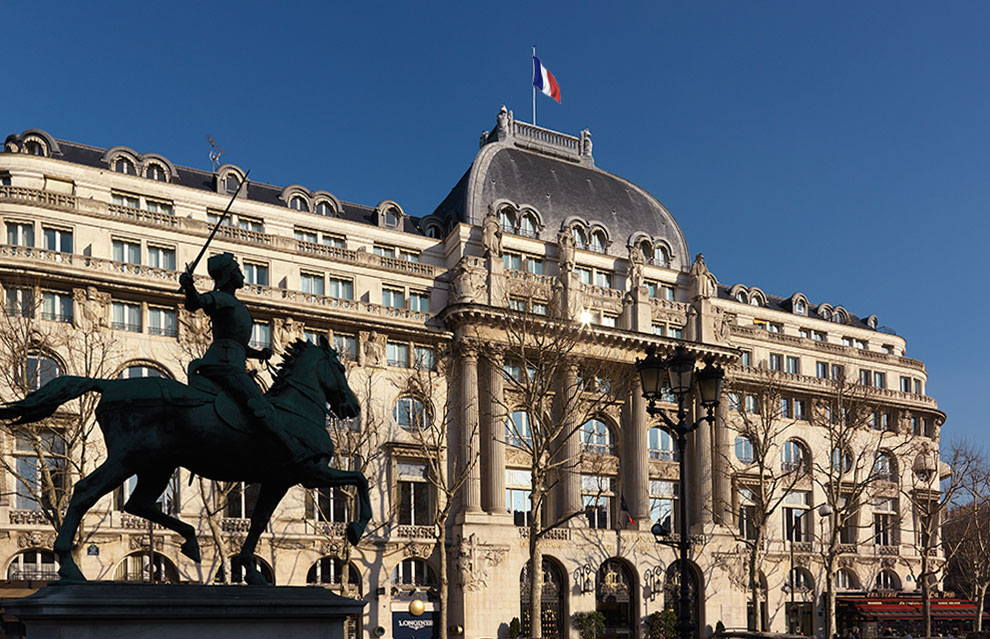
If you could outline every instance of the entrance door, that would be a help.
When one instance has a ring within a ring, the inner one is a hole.
[[[635,636],[634,628],[636,617],[634,580],[630,571],[622,561],[612,558],[603,563],[598,571],[596,587],[596,610],[605,616],[605,630],[598,635],[603,639],[631,639]]]
[[[561,595],[563,591],[562,586],[563,582],[561,573],[554,561],[543,558],[543,585],[541,597],[542,617],[541,623],[542,635],[544,639],[563,639],[563,622],[566,616],[563,609]],[[523,570],[520,577],[521,609],[520,618],[524,637],[529,635],[530,607],[528,565]]]

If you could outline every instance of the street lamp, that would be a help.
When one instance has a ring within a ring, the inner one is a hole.
[[[658,543],[679,549],[680,579],[679,612],[676,627],[682,639],[691,639],[695,626],[691,619],[687,569],[687,554],[691,544],[688,535],[687,516],[685,451],[687,435],[705,422],[715,424],[715,410],[718,405],[725,371],[708,360],[704,369],[695,371],[696,357],[690,354],[682,347],[678,346],[670,358],[662,358],[654,351],[650,351],[645,358],[637,360],[636,365],[642,386],[643,397],[648,401],[647,412],[651,417],[660,417],[666,426],[676,435],[679,454],[679,477],[681,493],[679,503],[679,538],[671,539],[669,530],[658,522],[651,529]],[[696,383],[701,406],[705,409],[705,416],[692,423],[688,421],[685,405]],[[677,408],[676,421],[669,416],[665,410],[656,405],[665,392],[676,396]]]

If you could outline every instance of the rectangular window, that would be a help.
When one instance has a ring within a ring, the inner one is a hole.
[[[426,465],[419,463],[398,463],[398,505],[397,512],[399,525],[430,525],[429,485],[427,479]]]
[[[782,325],[774,323],[767,323],[766,331],[773,333],[782,333],[783,331]]]
[[[868,348],[868,342],[862,340],[856,339],[853,342],[854,347],[858,349],[862,349],[864,350]]]
[[[329,276],[327,283],[327,295],[334,298],[352,300],[353,298],[353,284],[352,280],[342,278],[333,276]]]
[[[522,264],[522,259],[521,255],[516,253],[504,252],[503,255],[503,260],[504,268],[510,270],[521,270]]]
[[[882,389],[886,389],[886,373],[882,372],[874,372],[874,387]]]
[[[595,285],[601,287],[608,288],[612,288],[613,277],[611,272],[605,271],[595,270]]]
[[[783,509],[784,535],[785,539],[792,542],[810,541],[809,533],[810,531],[808,514],[810,510],[810,493],[803,491],[791,491],[785,495],[783,502]]]
[[[900,388],[901,392],[908,393],[912,393],[912,381],[910,377],[900,376]]]
[[[587,284],[591,284],[592,280],[592,270],[588,268],[582,267],[575,267],[574,271],[578,278],[581,283]]]
[[[548,311],[548,306],[544,303],[538,303],[534,302],[532,305],[532,310],[533,314],[538,315],[547,315]]]
[[[741,407],[741,402],[739,394],[735,392],[728,392],[727,395],[729,403],[729,411],[739,412]]]
[[[386,357],[388,366],[405,368],[409,366],[409,345],[406,343],[390,342],[386,345]]]
[[[529,526],[530,520],[531,471],[507,468],[505,481],[506,491],[506,508],[512,515],[516,526]]]
[[[231,518],[248,518],[255,508],[260,490],[260,483],[253,483],[238,482],[231,484],[227,484],[227,502],[224,515]]]
[[[112,302],[112,329],[133,332],[142,332],[142,316],[140,304],[127,303],[123,302]]]
[[[115,192],[112,195],[112,203],[116,205],[136,209],[140,208],[140,200],[139,196]]]
[[[779,415],[784,418],[788,418],[789,419],[794,417],[792,407],[793,405],[791,399],[781,397],[779,401]]]
[[[826,362],[817,361],[816,364],[816,377],[823,379],[829,379],[829,364]]]
[[[221,218],[221,213],[208,211],[207,214],[207,222],[210,227],[214,227]],[[231,227],[233,226],[232,216],[228,215],[223,218],[223,222],[222,226]]]
[[[318,274],[302,272],[300,275],[300,291],[306,294],[317,295],[321,296],[325,295],[325,284],[323,274]]]
[[[73,298],[71,294],[55,292],[43,292],[42,297],[42,318],[47,320],[70,323],[73,321]]]
[[[866,369],[860,369],[859,374],[859,384],[865,386],[872,386],[873,379],[873,375],[871,370]]]
[[[173,205],[169,202],[146,199],[146,209],[151,212],[172,215],[174,214]]]
[[[174,249],[159,246],[149,245],[147,250],[148,266],[169,270],[175,270],[176,264],[176,254]]]
[[[269,270],[267,265],[244,261],[241,266],[245,277],[245,282],[248,284],[263,286],[268,286],[269,280]]]
[[[808,416],[807,409],[807,404],[806,400],[796,399],[793,401],[794,411],[794,418],[801,420],[807,420]]]
[[[881,351],[886,354],[894,354],[894,347],[888,344],[885,344],[881,346]]]
[[[787,356],[786,361],[786,372],[790,374],[800,374],[800,362],[798,357]]]
[[[742,365],[747,367],[752,366],[752,351],[742,351],[741,356],[741,361]]]
[[[413,364],[416,369],[423,370],[433,370],[435,365],[435,356],[434,351],[432,348],[424,346],[414,346],[413,351]]]
[[[611,327],[613,328],[617,326],[617,316],[602,313],[600,316],[600,323],[602,326]]]
[[[346,239],[341,236],[324,233],[322,237],[322,243],[335,248],[346,249]]]
[[[845,378],[844,366],[839,364],[832,364],[831,369],[831,379],[838,381],[844,380]]]
[[[665,325],[661,324],[652,324],[652,330],[653,334],[659,336],[663,336],[665,333]]]
[[[404,291],[403,289],[382,288],[382,304],[387,307],[396,308],[400,309],[405,308]]]
[[[827,341],[826,333],[821,332],[817,331],[812,331],[812,340],[824,342]]]
[[[918,395],[923,395],[922,380],[918,379],[914,379],[913,382],[914,389],[914,393]]]
[[[112,240],[112,260],[116,262],[135,265],[141,265],[141,246],[139,242],[135,242],[123,240]]]
[[[294,238],[298,241],[306,242],[314,244],[318,242],[318,232],[314,230],[296,228],[294,231]]]
[[[509,309],[515,311],[520,312],[524,312],[526,309],[526,305],[525,300],[519,298],[513,297],[509,297]]]
[[[57,500],[61,500],[67,489],[67,464],[65,459],[66,445],[62,437],[53,433],[31,435],[18,433],[15,438],[14,454],[18,481],[14,482],[16,495],[14,502],[15,508],[23,510],[50,510],[57,505],[52,503],[48,496],[49,488],[54,488]],[[50,486],[45,482],[42,464],[47,465],[54,486]],[[46,453],[44,463],[37,455],[36,444]]]
[[[661,285],[659,291],[661,299],[669,301],[675,301],[675,291],[674,287],[667,285]]]
[[[11,186],[11,177],[9,173],[3,172],[5,173],[0,173],[0,186]]]
[[[258,233],[264,233],[265,230],[263,221],[259,219],[242,216],[238,216],[237,224],[238,228]]]
[[[149,324],[148,329],[149,334],[173,337],[177,337],[177,316],[175,310],[162,308],[149,308],[148,320]]]
[[[753,323],[756,328],[762,330],[768,330],[768,322],[764,320],[754,319]]]
[[[611,528],[611,516],[613,496],[612,478],[598,475],[582,475],[582,503],[586,513],[589,528],[606,529]]]
[[[757,531],[756,517],[755,494],[753,490],[749,488],[740,488],[739,493],[739,533],[741,538],[749,540],[755,540]]]
[[[342,361],[356,361],[358,355],[357,340],[356,336],[339,333],[333,334],[333,345],[338,354],[338,358]]]
[[[668,336],[673,338],[682,339],[683,335],[683,330],[680,328],[668,327]]]
[[[303,334],[303,340],[313,344],[319,345],[319,338],[322,333],[307,329],[304,329]]]
[[[850,338],[846,337],[842,337],[841,340],[841,344],[844,346],[852,346],[852,341]]]
[[[348,507],[348,498],[346,493],[342,488],[323,488],[306,491],[305,516],[310,521],[322,522],[345,523],[349,520]]]
[[[10,317],[34,318],[34,289],[30,288],[7,288],[5,294],[5,312]]]
[[[409,298],[410,309],[419,312],[426,313],[430,313],[430,296],[428,292],[416,291],[410,291]]]
[[[897,544],[896,535],[897,501],[893,498],[878,498],[874,500],[873,508],[874,518],[874,544],[881,546],[891,546]]]
[[[396,252],[394,247],[390,247],[378,245],[374,245],[373,250],[374,254],[381,257],[392,258],[396,258]]]
[[[257,349],[270,348],[271,344],[271,326],[267,323],[254,322],[252,326],[251,338],[249,344],[253,348]]]
[[[526,261],[527,272],[534,274],[540,275],[544,274],[544,264],[541,258],[531,256],[527,256]]]
[[[399,258],[405,261],[420,263],[420,256],[419,252],[406,250],[399,250]]]
[[[810,331],[806,329],[801,328],[800,330],[799,328],[799,337],[804,338],[810,338]]]
[[[650,514],[651,521],[658,523],[671,534],[677,530],[678,490],[678,482],[650,479],[649,484]]]
[[[44,249],[64,253],[73,253],[73,234],[71,230],[45,227],[43,230],[44,240]]]
[[[745,412],[751,414],[760,414],[759,405],[756,397],[752,395],[746,395],[744,401]]]
[[[783,356],[780,354],[771,353],[769,356],[769,366],[770,370],[777,371],[781,371],[783,368]]]

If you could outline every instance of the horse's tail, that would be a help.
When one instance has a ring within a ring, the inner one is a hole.
[[[78,376],[60,376],[50,381],[37,390],[30,393],[23,399],[18,401],[0,405],[0,419],[15,420],[14,424],[22,424],[34,422],[50,416],[63,404],[90,391],[102,391],[109,380],[97,379]]]

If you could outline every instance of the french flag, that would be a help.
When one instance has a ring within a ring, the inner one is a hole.
[[[541,63],[539,59],[534,54],[533,58],[534,66],[534,74],[533,85],[545,94],[560,103],[561,101],[561,95],[559,86],[553,74],[545,67]]]

